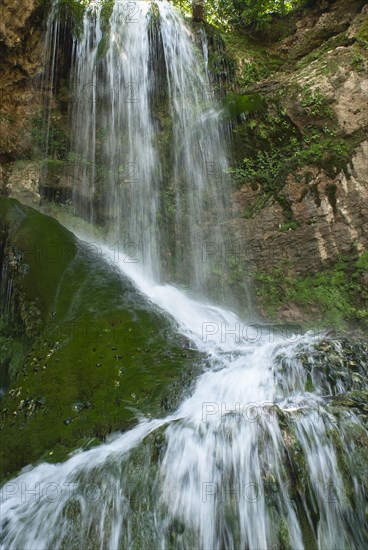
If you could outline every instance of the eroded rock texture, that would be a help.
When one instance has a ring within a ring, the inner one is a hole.
[[[0,50],[1,54],[0,67],[0,95],[1,99],[0,112],[0,162],[5,163],[22,157],[30,148],[30,137],[28,131],[32,117],[37,113],[41,105],[39,79],[42,74],[44,62],[43,45],[44,34],[42,26],[43,11],[40,7],[40,3],[36,0],[4,0],[1,7],[0,24]]]

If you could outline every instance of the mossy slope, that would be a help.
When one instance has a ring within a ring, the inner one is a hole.
[[[29,351],[12,373],[10,387],[1,404],[1,428],[2,452],[0,459],[2,475],[8,475],[23,466],[40,458],[61,459],[70,449],[87,444],[94,437],[96,443],[112,431],[126,428],[134,423],[139,415],[157,415],[166,408],[174,379],[185,371],[192,373],[198,362],[197,352],[190,349],[188,343],[177,337],[169,319],[147,302],[128,281],[57,222],[13,200],[1,198],[0,203],[4,249],[3,263],[14,288],[9,301],[17,306],[9,322],[16,323],[22,334],[22,341]]]

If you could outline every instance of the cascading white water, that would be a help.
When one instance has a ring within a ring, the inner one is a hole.
[[[63,464],[44,464],[28,469],[2,486],[2,549],[23,548],[38,550],[45,548],[107,548],[113,550],[129,548],[227,549],[312,548],[327,549],[364,548],[364,492],[361,479],[355,474],[349,455],[354,446],[351,435],[354,429],[365,430],[354,413],[341,411],[337,417],[331,414],[322,397],[331,391],[329,379],[316,372],[314,376],[318,391],[305,391],[309,372],[300,358],[304,355],[313,357],[313,348],[322,335],[277,335],[264,326],[246,326],[232,312],[192,300],[174,287],[156,285],[149,281],[136,265],[121,263],[120,267],[150,299],[152,303],[170,313],[179,331],[189,337],[196,346],[208,354],[210,366],[198,380],[193,394],[183,401],[175,413],[161,419],[141,420],[137,427],[90,451],[77,453]],[[162,449],[158,458],[152,459],[152,448],[163,439]],[[116,257],[108,247],[103,248],[107,261],[116,262]],[[240,339],[232,332],[237,324],[242,327]],[[341,457],[346,461],[347,471],[340,468]],[[339,460],[335,437],[339,436]],[[335,392],[344,392],[342,384]]]
[[[95,202],[99,204],[109,230],[110,239],[134,247],[147,275],[157,280],[169,277],[167,265],[175,259],[176,281],[181,274],[184,282],[193,290],[204,290],[207,276],[203,255],[204,246],[220,241],[226,203],[224,188],[227,164],[225,140],[219,122],[219,111],[208,101],[209,85],[206,72],[202,69],[189,32],[181,18],[168,2],[149,3],[116,2],[108,26],[99,7],[85,15],[83,39],[76,42],[72,80],[75,85],[75,99],[72,118],[74,140],[73,149],[81,174],[75,174],[75,202],[79,201],[91,220],[96,222]]]
[[[55,89],[55,77],[57,69],[57,64],[58,44],[60,37],[60,22],[57,16],[56,3],[53,3],[48,17],[44,53],[43,64],[45,69],[42,77],[41,88],[45,96],[45,100],[43,126],[43,152],[46,158],[47,158],[50,152],[49,150],[50,134],[50,120],[52,96]],[[41,166],[41,174],[45,167]]]
[[[120,267],[153,304],[169,313],[177,330],[191,339],[193,344],[208,355],[208,367],[198,379],[194,391],[181,403],[176,412],[162,419],[145,419],[125,434],[112,437],[109,442],[86,452],[77,452],[62,464],[40,464],[26,469],[2,486],[1,549],[161,549],[245,549],[264,550],[280,548],[334,550],[366,547],[363,481],[349,456],[354,447],[353,430],[365,431],[355,413],[341,410],[338,415],[331,414],[323,396],[342,393],[347,389],[341,380],[333,388],[327,376],[313,368],[313,350],[322,335],[274,334],[270,327],[246,323],[229,310],[190,298],[172,285],[162,285],[162,247],[166,246],[166,234],[160,223],[163,196],[162,177],[165,168],[155,140],[157,129],[152,110],[155,77],[161,82],[162,75],[152,75],[152,39],[164,55],[168,104],[173,144],[170,178],[178,187],[175,192],[176,253],[180,248],[180,231],[188,230],[188,260],[193,271],[193,286],[200,289],[202,273],[201,245],[208,232],[202,221],[206,209],[225,207],[222,184],[205,181],[203,165],[209,153],[209,162],[227,165],[215,108],[201,101],[200,88],[208,85],[186,27],[170,4],[159,2],[159,37],[152,38],[151,9],[147,3],[138,4],[137,22],[127,26],[126,4],[117,2],[111,20],[105,61],[99,62],[99,49],[103,34],[99,9],[95,18],[85,17],[82,41],[76,43],[74,74],[78,100],[74,110],[75,150],[82,161],[83,173],[75,173],[76,191],[84,200],[100,191],[106,198],[105,208],[110,217],[110,231],[116,239],[126,234],[125,242],[143,239],[143,261],[138,264],[121,262]],[[97,153],[102,155],[108,169],[99,190],[99,178],[93,177],[90,189],[86,177],[98,170]],[[102,246],[107,261],[116,262],[116,256],[109,246]],[[124,102],[125,94],[132,94],[137,84],[137,102]],[[137,179],[126,176],[129,169],[139,172]],[[99,132],[108,134],[100,145]],[[303,360],[304,356],[310,357],[310,369]],[[80,101],[82,94],[89,94],[85,103]]]

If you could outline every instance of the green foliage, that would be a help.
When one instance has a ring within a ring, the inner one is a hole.
[[[300,222],[293,220],[293,221],[281,224],[280,228],[279,228],[281,232],[283,232],[296,229],[300,226]]]
[[[259,29],[268,26],[272,20],[272,16],[277,15],[284,16],[291,11],[305,4],[304,0],[237,0],[233,0],[233,4],[236,9],[242,10],[240,15],[243,24]]]
[[[255,29],[262,29],[268,26],[272,20],[272,16],[276,15],[283,16],[305,4],[307,0],[207,0],[205,4],[206,16],[206,20],[213,25],[224,29],[249,27]],[[191,3],[186,0],[173,0],[173,3],[187,16],[191,16]]]
[[[71,22],[74,33],[78,36],[81,34],[83,26],[83,19],[86,8],[90,2],[87,0],[58,0],[57,4],[57,8],[60,20],[65,21]]]
[[[101,25],[102,29],[104,32],[108,31],[110,23],[110,19],[113,12],[114,7],[115,3],[115,0],[105,0],[102,5],[100,14],[101,20]]]
[[[315,165],[323,167],[329,175],[333,176],[343,168],[348,163],[350,156],[350,144],[341,138],[331,137],[323,137],[318,132],[311,138],[306,138],[303,143],[292,137],[284,146],[275,147],[268,150],[260,150],[253,156],[244,158],[240,166],[229,170],[235,183],[240,186],[247,184],[255,184],[260,185],[262,194],[259,199],[241,215],[245,218],[250,218],[256,212],[262,209],[271,197],[278,202],[283,209],[286,222],[280,227],[280,231],[284,231],[296,229],[298,225],[292,218],[292,208],[282,193],[288,174],[292,173],[306,165]],[[336,204],[336,186],[332,185],[325,190],[331,205],[335,210]]]
[[[290,303],[295,304],[307,312],[313,311],[318,313],[326,324],[330,324],[337,327],[344,327],[347,322],[361,322],[368,325],[368,311],[367,307],[368,291],[362,279],[368,268],[368,254],[366,251],[357,261],[347,257],[343,257],[334,266],[306,277],[292,277],[285,275],[288,266],[279,266],[271,272],[258,272],[255,278],[256,293],[270,315],[274,316],[277,310]]]
[[[358,72],[363,72],[365,69],[365,65],[364,58],[360,53],[356,52],[353,56],[352,58],[352,62],[351,63],[354,69]]]
[[[326,99],[318,88],[314,91],[308,90],[305,91],[301,101],[302,106],[306,109],[308,115],[312,116],[327,117],[332,118],[333,114],[331,109]]]
[[[280,60],[267,59],[264,63],[258,61],[246,63],[243,68],[241,78],[239,78],[239,85],[242,86],[247,87],[261,80],[268,78],[280,65]]]
[[[238,94],[232,93],[227,95],[224,102],[230,117],[233,118],[238,116],[242,114],[248,114],[264,110],[264,102],[262,98],[259,94]]]
[[[360,257],[356,263],[356,266],[359,271],[364,272],[368,272],[368,252],[364,252]]]
[[[363,49],[368,50],[368,16],[364,21],[362,25],[358,34],[357,41],[358,43]]]
[[[256,158],[244,158],[242,168],[231,169],[231,172],[234,176],[235,180],[246,181],[253,181],[261,182],[264,191],[272,191],[279,185],[278,180],[282,172],[287,172],[287,171],[283,158],[282,152],[276,150],[271,152],[263,151],[258,151]]]
[[[273,194],[282,189],[288,174],[308,164],[315,164],[324,168],[329,175],[334,175],[346,165],[350,157],[351,144],[347,140],[337,137],[334,128],[326,124],[320,129],[310,127],[306,128],[306,136],[300,136],[286,119],[284,111],[274,102],[270,108],[246,121],[249,154],[242,161],[240,165],[230,170],[235,180],[239,185],[256,182],[261,184],[263,192]],[[326,116],[326,107],[323,96],[317,93],[308,95],[304,99],[304,107],[314,113],[322,113]]]
[[[251,38],[249,34],[237,31],[238,32],[221,32],[222,42],[220,48],[224,51],[223,55],[230,70],[232,78],[227,78],[226,85],[227,90],[239,91],[244,90],[253,84],[272,75],[283,63],[283,59],[278,55],[270,52],[265,46]]]
[[[330,52],[338,47],[343,46],[347,46],[350,44],[350,40],[346,32],[342,32],[323,41],[321,45],[305,55],[297,63],[297,68],[303,68],[308,67],[312,62],[322,58],[328,52]],[[337,68],[339,65],[340,60],[337,55],[336,58],[329,61],[334,64],[332,65]],[[332,67],[331,66],[326,68],[328,69]]]
[[[343,139],[319,136],[319,142],[316,134],[311,140],[306,139],[307,148],[295,152],[293,159],[295,168],[308,164],[316,164],[326,169],[327,173],[332,176],[334,175],[348,163],[350,156],[350,146],[348,142]]]

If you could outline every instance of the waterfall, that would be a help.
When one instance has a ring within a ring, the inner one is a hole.
[[[112,436],[106,443],[90,450],[74,452],[64,463],[31,465],[1,486],[0,549],[154,549],[253,550],[317,548],[321,550],[360,549],[367,547],[365,477],[356,458],[357,434],[368,435],[360,417],[349,408],[336,411],[331,403],[343,395],[351,384],[337,368],[343,351],[336,346],[334,360],[326,358],[320,366],[317,347],[327,341],[324,334],[282,334],[265,325],[249,323],[228,309],[207,303],[208,274],[202,248],[225,238],[221,228],[227,214],[226,179],[227,156],[219,108],[207,97],[209,82],[188,28],[170,3],[118,2],[107,22],[99,4],[85,14],[81,39],[75,40],[71,78],[75,95],[72,108],[74,201],[80,215],[107,227],[109,243],[116,241],[138,253],[138,262],[125,263],[109,245],[101,245],[106,261],[116,263],[153,304],[170,314],[174,326],[208,357],[208,365],[175,412],[161,419],[144,418],[129,432]],[[169,283],[175,281],[197,292],[196,297]],[[171,270],[170,258],[178,262]]]
[[[75,43],[74,60],[71,77],[75,89],[72,122],[74,142],[72,148],[79,174],[74,174],[75,187],[74,198],[81,214],[94,222],[103,216],[110,240],[132,250],[148,276],[155,280],[178,281],[194,291],[205,293],[210,274],[209,264],[203,261],[205,251],[223,240],[221,225],[224,220],[228,201],[225,194],[227,161],[226,140],[219,121],[221,113],[209,99],[210,87],[206,72],[188,29],[179,15],[168,2],[149,3],[116,2],[108,24],[104,19],[103,10],[98,6],[85,14],[83,38]]]
[[[51,104],[52,97],[55,87],[55,77],[57,69],[57,61],[58,45],[60,34],[60,22],[56,12],[56,4],[53,3],[48,17],[45,41],[44,55],[43,64],[45,68],[42,78],[41,89],[45,95],[44,124],[43,132],[44,136],[44,142],[43,146],[46,159],[49,152],[50,124]]]

